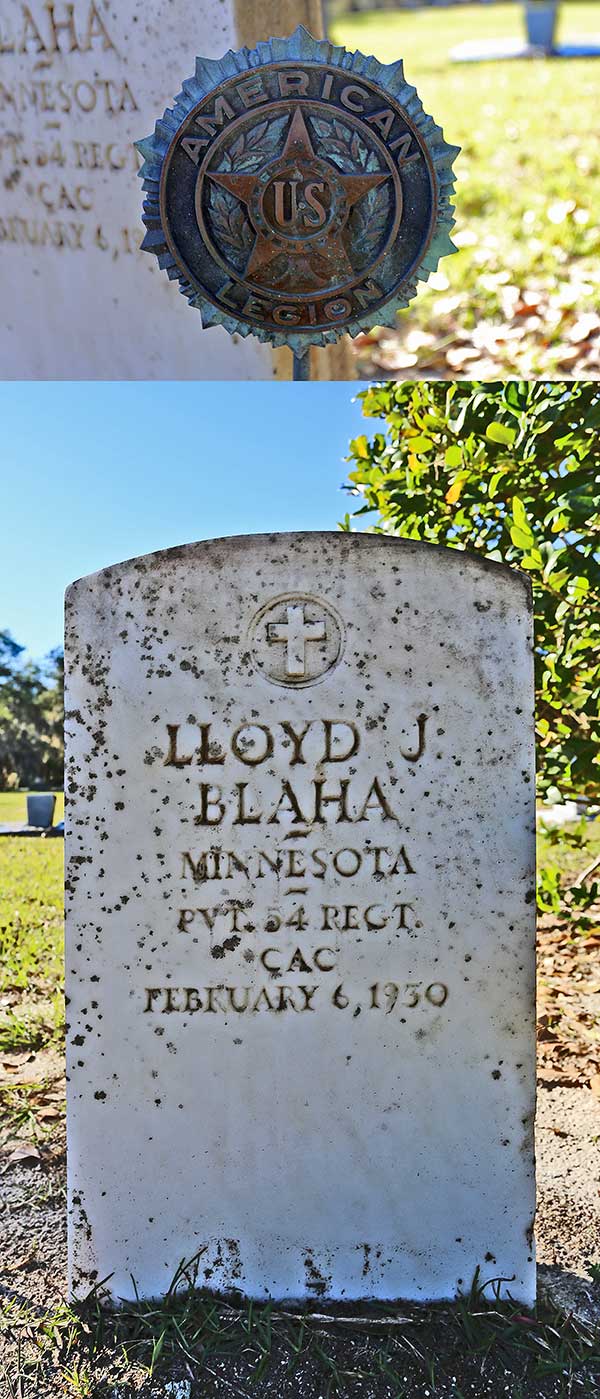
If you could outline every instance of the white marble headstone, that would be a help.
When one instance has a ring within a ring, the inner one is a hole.
[[[218,59],[229,47],[238,47],[233,0],[118,0],[0,0],[0,377],[4,379],[269,379],[274,371],[271,350],[255,340],[232,340],[220,326],[203,333],[200,317],[160,272],[155,259],[138,251],[145,232],[141,219],[142,193],[134,141],[147,135],[194,69],[196,54]]]
[[[502,1278],[514,1298],[533,1300],[534,922],[533,684],[530,597],[525,576],[466,553],[375,536],[317,533],[233,538],[191,545],[116,565],[73,584],[67,595],[68,1109],[71,1280],[75,1296],[109,1274],[113,1296],[156,1295],[165,1291],[180,1260],[200,1254],[200,1283],[264,1298],[452,1298],[474,1279]]]

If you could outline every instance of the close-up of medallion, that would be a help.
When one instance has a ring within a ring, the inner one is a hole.
[[[389,65],[313,38],[302,26],[289,39],[274,39],[215,61],[198,58],[194,77],[185,82],[176,102],[158,121],[153,135],[137,143],[143,162],[145,240],[143,244],[202,316],[203,326],[222,324],[227,330],[300,351],[336,340],[344,330],[353,335],[376,324],[390,324],[445,254],[451,252],[453,159],[459,148],[447,145],[440,129],[424,111],[415,89],[406,83],[401,60]]]

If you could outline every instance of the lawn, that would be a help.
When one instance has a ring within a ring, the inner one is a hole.
[[[598,223],[600,148],[597,138],[600,114],[600,59],[544,59],[460,64],[450,63],[449,50],[466,40],[514,37],[523,33],[522,5],[478,4],[444,8],[342,15],[331,26],[332,38],[352,49],[357,47],[387,62],[403,57],[407,79],[415,84],[426,108],[442,126],[447,140],[463,148],[457,161],[456,232],[459,254],[444,259],[438,272],[420,292],[412,310],[401,314],[399,337],[387,331],[360,346],[360,369],[367,377],[382,368],[403,378],[427,377],[427,373],[451,377],[532,377],[546,373],[596,377],[600,370],[600,234]],[[561,5],[561,36],[600,32],[600,6],[575,2]]]
[[[50,840],[10,837],[0,839],[0,1053],[41,1048],[50,1044],[60,1032],[62,1024],[63,940],[63,841],[58,839]]]

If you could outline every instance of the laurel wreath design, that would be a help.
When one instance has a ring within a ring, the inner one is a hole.
[[[244,207],[234,194],[211,182],[207,211],[207,220],[216,242],[225,245],[229,250],[231,260],[236,269],[243,270],[254,242],[255,236]],[[263,165],[267,156],[277,147],[287,120],[286,116],[263,121],[249,131],[241,133],[232,146],[223,152],[218,173],[252,173]]]
[[[245,256],[250,252],[254,239],[254,234],[243,207],[232,193],[212,183],[208,201],[207,220],[216,243],[223,245],[229,249],[233,263],[241,265]]]
[[[348,225],[352,234],[357,266],[362,268],[370,263],[380,248],[391,207],[390,188],[385,184],[376,189],[372,189],[352,210]],[[330,121],[311,116],[311,124],[320,140],[326,143],[327,158],[344,174],[377,172],[382,168],[377,153],[364,142],[356,131],[352,131],[336,119]]]

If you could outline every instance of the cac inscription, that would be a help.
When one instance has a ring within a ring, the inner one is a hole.
[[[68,902],[67,929],[71,1287],[76,1296],[107,1276],[114,1297],[161,1294],[181,1258],[200,1252],[202,1283],[275,1298],[450,1297],[479,1276],[509,1278],[512,1296],[531,1297],[535,1273],[529,1238],[533,1205],[533,772],[530,610],[526,583],[510,570],[449,550],[371,535],[253,536],[193,545],[119,565],[74,584],[67,597]]]

